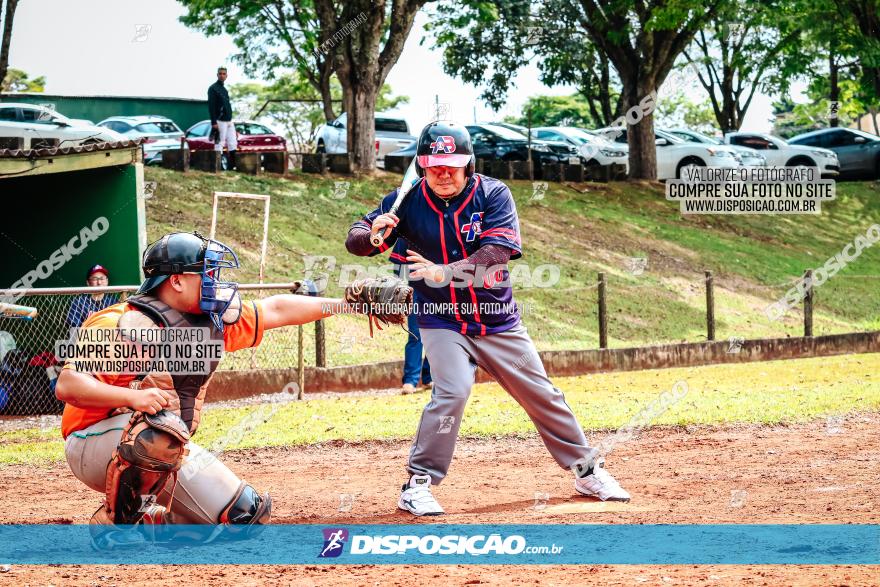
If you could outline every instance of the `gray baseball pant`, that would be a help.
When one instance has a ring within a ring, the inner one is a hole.
[[[433,484],[439,484],[446,475],[452,459],[462,416],[474,382],[476,366],[482,367],[523,407],[535,425],[547,449],[561,467],[568,468],[581,459],[594,459],[598,451],[590,447],[583,430],[561,392],[549,379],[537,351],[522,323],[507,331],[480,337],[468,336],[452,330],[439,328],[419,330],[432,369],[433,387],[431,401],[425,406],[411,450],[407,469],[412,474],[429,474]]]
[[[234,497],[241,483],[240,479],[224,464],[194,442],[188,442],[189,453],[185,458],[174,490],[171,508],[175,523],[194,524],[217,524],[221,513]],[[66,458],[71,470],[78,479],[94,490],[105,493],[107,468],[120,441],[123,429],[132,415],[127,413],[108,418],[82,430],[70,434],[66,440],[65,447]],[[171,485],[170,481],[165,490],[166,497]]]

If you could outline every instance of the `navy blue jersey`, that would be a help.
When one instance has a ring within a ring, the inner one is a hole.
[[[371,252],[370,256],[382,253],[394,246],[392,262],[402,262],[406,254],[396,243],[401,236],[408,247],[436,264],[448,264],[466,258],[485,244],[503,245],[511,250],[513,259],[521,257],[521,240],[515,203],[508,187],[498,180],[475,173],[469,180],[461,194],[448,201],[434,195],[424,178],[414,184],[411,192],[397,211],[400,221],[383,244]],[[520,316],[513,299],[507,266],[489,272],[477,273],[478,279],[469,280],[464,286],[459,279],[445,285],[428,284],[423,280],[410,281],[410,285],[415,289],[419,328],[446,328],[470,335],[486,335],[505,331],[519,324]],[[391,208],[397,194],[396,190],[383,198],[379,207],[357,222],[369,228],[374,219]]]

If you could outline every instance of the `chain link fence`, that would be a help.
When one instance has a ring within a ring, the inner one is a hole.
[[[16,305],[35,307],[38,311],[37,317],[31,320],[0,317],[0,415],[22,415],[55,414],[62,412],[63,404],[55,398],[55,386],[61,367],[54,353],[56,342],[68,338],[70,328],[78,327],[88,314],[83,308],[105,307],[124,300],[137,290],[137,286],[8,290],[1,293],[6,297],[14,296]],[[257,349],[227,354],[219,366],[221,370],[288,369],[298,367],[298,332],[295,327],[266,331],[261,345]],[[241,284],[240,288],[244,301],[281,293],[289,293],[294,284]],[[102,296],[102,300],[93,300],[98,296]]]

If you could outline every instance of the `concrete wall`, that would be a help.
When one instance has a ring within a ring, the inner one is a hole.
[[[880,350],[880,332],[871,332],[809,337],[746,340],[736,353],[728,341],[673,344],[620,349],[570,351],[547,351],[539,353],[550,376],[569,376],[600,372],[641,370],[725,363],[737,363],[873,352]],[[396,387],[401,384],[402,360],[373,364],[322,369],[310,367],[305,372],[305,390],[307,394],[324,391],[349,391]],[[289,370],[218,372],[207,393],[209,402],[280,391],[287,383],[297,381],[296,369]],[[484,371],[478,370],[478,381],[492,381]]]

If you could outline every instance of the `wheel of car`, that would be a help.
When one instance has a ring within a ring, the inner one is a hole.
[[[325,145],[323,141],[319,141],[317,145],[316,152],[317,153],[326,153],[326,149]]]
[[[786,167],[817,167],[816,163],[811,159],[807,157],[796,157],[786,163]]]
[[[229,170],[229,161],[228,156],[226,152],[221,153],[221,160],[220,162],[221,168],[224,172],[225,171]]]
[[[689,157],[684,159],[678,164],[676,172],[676,179],[681,179],[682,173],[683,170],[690,167],[705,167],[705,162],[698,158],[694,157]]]

